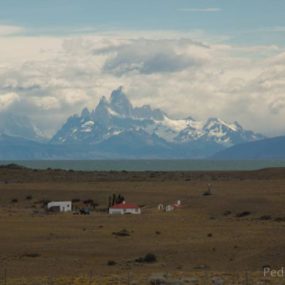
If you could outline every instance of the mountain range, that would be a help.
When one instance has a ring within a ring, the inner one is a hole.
[[[85,159],[150,158],[204,158],[209,157],[228,148],[241,144],[263,140],[265,136],[243,128],[238,122],[228,123],[218,118],[210,118],[204,121],[198,121],[190,117],[182,119],[172,118],[160,109],[154,109],[148,105],[137,107],[133,106],[121,87],[111,93],[110,99],[103,97],[94,110],[83,109],[81,114],[71,116],[49,141],[44,141],[40,131],[26,118],[24,119],[10,114],[0,122],[0,146],[1,150],[0,159],[40,159]],[[11,140],[14,146],[20,144],[15,155],[11,146]]]
[[[36,127],[27,116],[16,115],[11,113],[3,112],[1,113],[0,114],[0,134],[13,137],[24,138],[35,141],[44,141],[45,139],[39,128]]]
[[[261,160],[259,159],[268,160],[285,160],[285,136],[278,137],[270,138],[254,142],[246,143],[237,145],[219,152],[214,155],[211,159],[226,160]]]
[[[138,134],[145,137],[146,141],[154,140],[159,140],[176,145],[192,143],[212,143],[222,148],[227,147],[241,143],[259,140],[264,138],[264,136],[253,132],[245,130],[236,122],[229,124],[218,118],[210,118],[204,122],[194,120],[191,116],[185,119],[172,119],[164,112],[159,109],[152,109],[148,104],[141,107],[133,107],[131,103],[123,92],[121,87],[111,93],[110,101],[103,97],[96,108],[90,112],[86,107],[80,115],[75,115],[69,118],[60,130],[56,133],[51,142],[57,144],[72,144],[76,143],[99,144],[107,141],[113,138],[122,138],[126,136]]]

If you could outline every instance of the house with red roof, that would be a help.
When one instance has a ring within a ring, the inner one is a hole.
[[[132,203],[128,203],[125,201],[121,202],[123,203],[116,204],[109,208],[109,214],[122,214],[120,215],[129,214],[141,214],[141,208],[137,205]]]

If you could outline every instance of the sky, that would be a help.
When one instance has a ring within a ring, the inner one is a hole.
[[[285,135],[285,19],[283,15],[285,10],[285,0],[147,0],[143,1],[125,0],[0,0],[0,112],[10,112],[29,116],[43,131],[48,136],[52,136],[70,115],[78,113],[86,106],[93,110],[101,96],[109,96],[113,89],[122,86],[134,105],[150,104],[156,108],[161,108],[172,116],[181,118],[191,116],[202,121],[210,117],[219,117],[229,122],[238,121],[245,127],[269,136]]]

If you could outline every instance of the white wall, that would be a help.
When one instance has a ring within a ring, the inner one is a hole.
[[[124,214],[124,213],[123,209],[117,209],[109,208],[109,214]]]
[[[49,209],[53,207],[58,207],[60,208],[60,212],[68,212],[72,211],[72,202],[70,201],[61,201],[59,202],[52,202],[48,203],[47,208]]]
[[[138,209],[119,209],[109,208],[109,214],[141,214],[141,210],[140,208]]]

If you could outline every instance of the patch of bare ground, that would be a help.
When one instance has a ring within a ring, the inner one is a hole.
[[[209,279],[220,272],[225,279],[229,273],[237,275],[246,272],[253,275],[262,272],[265,265],[278,269],[284,266],[285,254],[285,169],[271,169],[249,172],[140,172],[81,172],[57,170],[49,170],[41,171],[22,168],[0,168],[0,269],[0,281],[5,268],[10,279],[47,277],[56,279],[62,276],[77,277],[91,274],[95,278],[116,276],[125,280],[130,272],[135,280],[143,279],[150,284],[149,278],[157,272],[170,274],[169,278],[201,278],[207,274]],[[56,214],[46,214],[44,207],[47,202],[53,200],[71,200],[79,204],[85,201],[92,201],[94,208],[90,215]],[[121,193],[128,201],[143,205],[142,215],[110,216],[104,211],[108,204],[108,197],[114,193]],[[158,203],[169,204],[176,202],[179,198],[182,203],[182,208],[168,213],[157,210]],[[139,262],[149,254],[155,256],[155,262]],[[210,182],[212,186],[211,195],[203,196]]]

